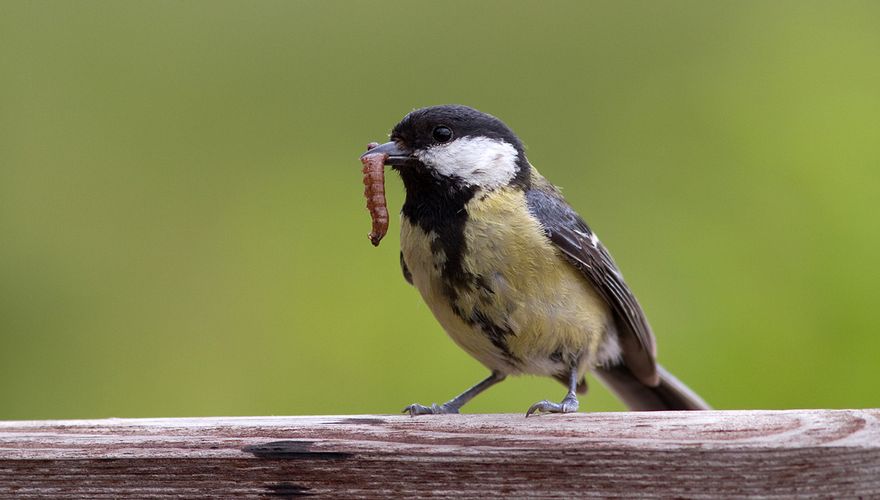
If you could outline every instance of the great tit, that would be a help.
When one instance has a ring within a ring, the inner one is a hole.
[[[411,415],[455,413],[475,396],[511,375],[528,374],[554,377],[569,389],[560,403],[544,400],[531,404],[525,416],[538,412],[566,413],[578,411],[577,393],[586,393],[586,372],[592,371],[630,408],[636,410],[690,410],[709,409],[703,400],[655,361],[655,340],[645,314],[604,245],[561,195],[528,161],[521,140],[498,118],[463,105],[442,105],[413,110],[393,128],[389,141],[364,153],[388,155],[384,162],[400,174],[407,195],[401,211],[400,262],[404,278],[415,287],[450,338],[492,372],[488,377],[446,403],[429,405],[411,404],[402,411]]]

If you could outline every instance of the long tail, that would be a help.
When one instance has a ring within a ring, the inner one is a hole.
[[[633,411],[690,410],[710,410],[710,406],[694,392],[662,367],[657,364],[657,370],[660,377],[660,383],[655,387],[650,387],[641,383],[624,364],[597,369],[595,373],[602,382]]]

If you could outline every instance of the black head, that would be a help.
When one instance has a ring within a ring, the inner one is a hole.
[[[461,105],[440,105],[415,110],[406,115],[393,129],[390,135],[391,140],[402,143],[413,149],[423,149],[463,137],[484,137],[500,140],[512,145],[522,153],[522,144],[512,130],[498,118],[470,107]],[[444,127],[452,133],[450,137],[438,128]]]
[[[449,185],[474,188],[491,189],[510,184],[525,185],[528,181],[530,168],[520,140],[502,121],[493,116],[463,105],[443,105],[417,109],[406,115],[393,129],[390,135],[391,141],[369,152],[386,152],[389,156],[386,163],[401,171],[414,170],[410,175],[429,175]]]

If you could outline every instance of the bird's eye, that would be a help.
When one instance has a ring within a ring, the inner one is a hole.
[[[434,139],[440,143],[444,143],[450,141],[453,137],[453,133],[451,129],[445,126],[440,125],[434,128],[432,134]]]

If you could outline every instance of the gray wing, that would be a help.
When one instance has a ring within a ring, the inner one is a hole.
[[[659,382],[655,359],[655,344],[653,334],[642,309],[637,300],[626,284],[615,262],[584,221],[568,204],[557,190],[549,184],[534,186],[526,192],[526,200],[531,213],[542,225],[546,235],[572,265],[576,267],[590,282],[611,307],[617,321],[619,341],[623,352],[624,362],[640,382],[655,387]]]

